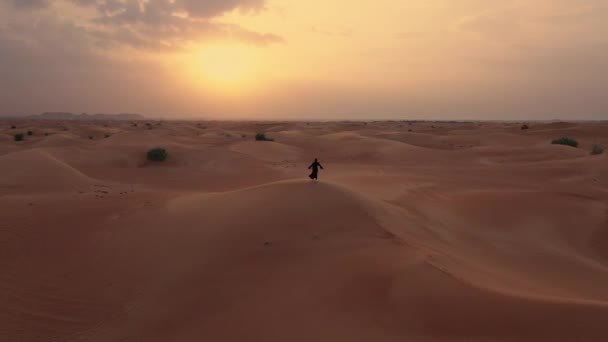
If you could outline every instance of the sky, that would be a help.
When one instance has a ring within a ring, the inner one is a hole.
[[[604,0],[259,0],[0,0],[0,116],[18,116],[50,111],[101,113],[139,113],[158,118],[331,120],[338,119],[474,119],[497,120],[567,119],[608,119],[608,1]]]

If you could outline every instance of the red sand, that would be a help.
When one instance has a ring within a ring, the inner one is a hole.
[[[205,122],[202,129],[194,122],[153,122],[150,130],[141,122],[136,128],[127,122],[13,122],[4,122],[0,129],[0,341],[134,342],[241,341],[602,341],[608,340],[608,156],[590,156],[593,143],[608,145],[608,125],[585,123],[534,124],[523,132],[518,124],[488,123],[279,123]],[[169,150],[169,160],[157,164],[145,161],[145,151],[159,145]],[[308,180],[306,168],[316,156],[324,166],[318,183]],[[581,141],[580,149],[550,144],[550,140],[566,135]],[[263,131],[276,142],[254,142],[253,135]],[[13,133],[34,131],[24,142],[13,142]]]

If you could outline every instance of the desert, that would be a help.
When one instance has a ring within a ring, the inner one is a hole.
[[[524,130],[521,121],[250,121],[104,120],[85,121],[10,119],[0,121],[0,342],[218,341],[605,341],[608,321],[608,158],[591,150],[608,144],[607,122],[529,122]],[[309,179],[309,166],[316,157],[323,166],[317,181]],[[148,160],[146,152],[159,147],[168,153],[163,161]],[[577,140],[578,147],[550,143],[564,137]],[[256,134],[263,134],[270,141],[256,140]]]

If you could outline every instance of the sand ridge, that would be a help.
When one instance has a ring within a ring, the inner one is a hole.
[[[0,121],[0,204],[3,209],[0,236],[0,341],[405,341],[604,341],[608,305],[608,156],[589,154],[592,144],[608,145],[608,125],[599,123],[532,123],[529,130],[521,130],[518,123],[376,122],[221,122],[157,121],[137,122]],[[145,151],[158,145],[169,150],[169,159],[162,163],[146,161]],[[307,167],[317,157],[324,166],[318,182],[309,181]],[[577,138],[580,148],[551,145],[550,140],[564,136]],[[35,134],[15,143],[11,135],[30,130]],[[255,133],[265,133],[276,142],[254,142]]]

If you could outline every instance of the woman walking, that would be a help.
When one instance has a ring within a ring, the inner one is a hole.
[[[318,162],[317,158],[316,157],[314,161],[308,168],[308,169],[312,169],[312,173],[309,175],[310,179],[315,180],[317,180],[318,176],[318,168],[324,169],[322,165]]]

